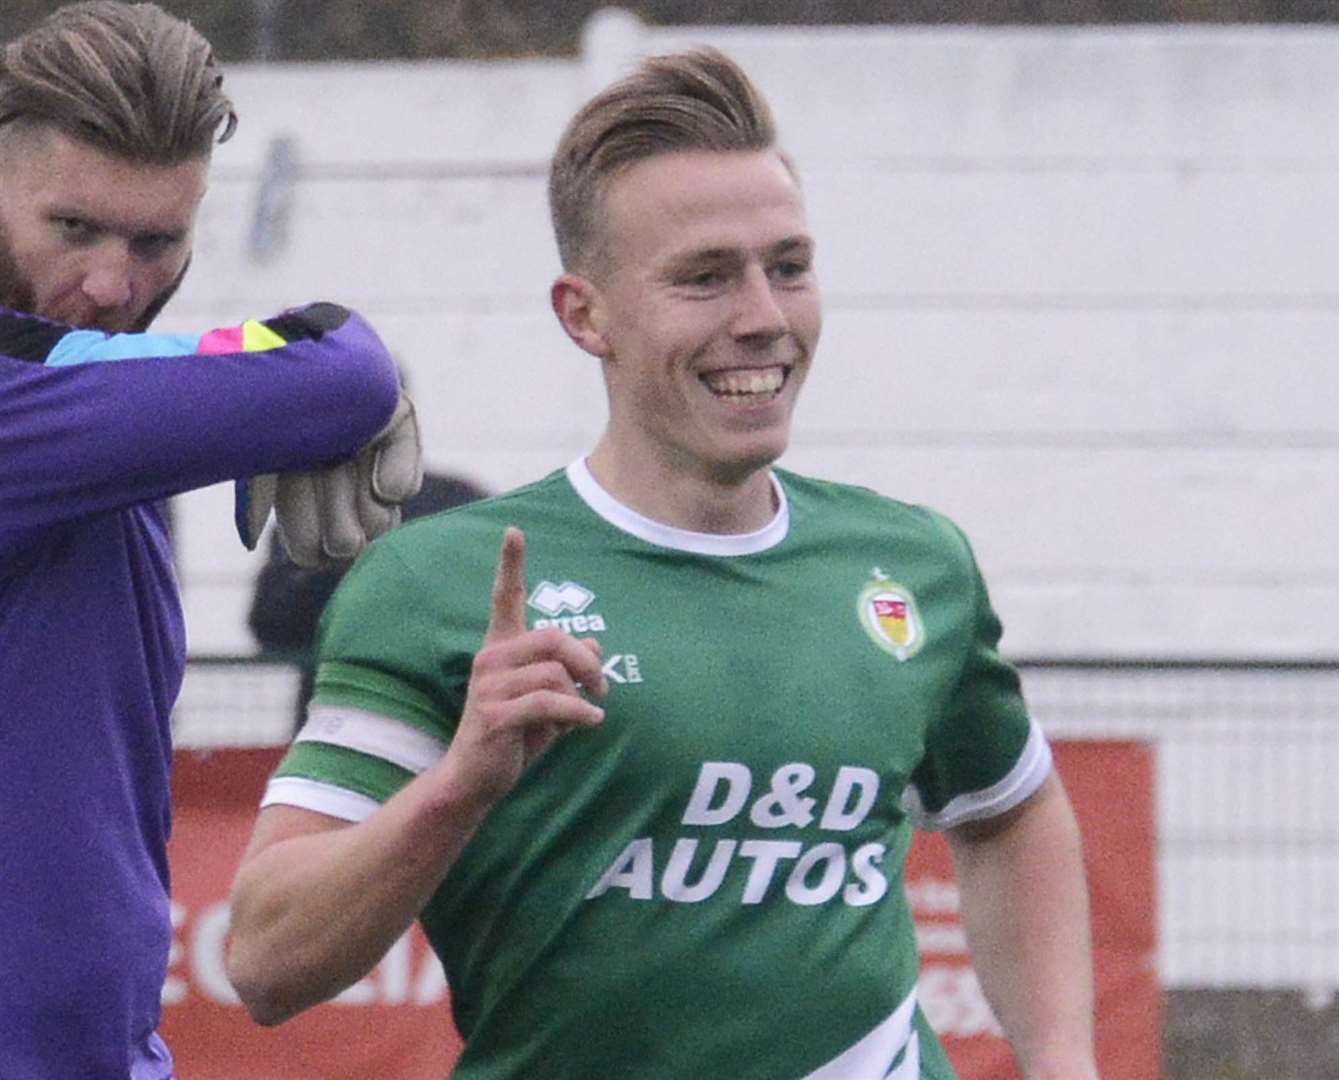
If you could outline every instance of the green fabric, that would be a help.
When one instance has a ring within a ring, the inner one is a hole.
[[[1029,728],[1015,673],[994,651],[999,630],[967,543],[942,516],[865,491],[777,471],[790,505],[790,530],[776,546],[748,555],[698,555],[638,539],[591,510],[561,471],[515,492],[410,523],[377,541],[343,581],[323,619],[316,703],[396,718],[449,742],[488,617],[494,568],[504,527],[519,525],[527,536],[526,575],[532,601],[565,595],[576,603],[559,612],[528,609],[530,622],[550,616],[600,639],[611,684],[604,725],[557,741],[489,816],[423,914],[422,922],[449,975],[456,1022],[468,1041],[454,1080],[517,1078],[799,1078],[835,1057],[886,1018],[913,989],[919,962],[900,871],[912,831],[899,797],[914,777],[931,812],[1002,779],[1018,761]],[[299,743],[280,770],[387,799],[408,775],[348,750]],[[926,1028],[922,1035],[923,1078],[948,1080],[953,1073]],[[880,640],[870,598],[882,598],[892,635]]]

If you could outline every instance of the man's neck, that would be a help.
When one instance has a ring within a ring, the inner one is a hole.
[[[757,468],[735,483],[648,463],[640,463],[631,467],[615,453],[606,440],[601,440],[587,458],[587,464],[594,479],[608,494],[627,507],[652,520],[675,528],[702,533],[725,535],[747,534],[764,528],[775,516],[779,507],[768,467]]]

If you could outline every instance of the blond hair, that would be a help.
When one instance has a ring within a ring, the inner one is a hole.
[[[603,200],[610,180],[632,165],[655,155],[686,151],[728,152],[766,150],[775,147],[776,131],[768,103],[740,67],[720,50],[705,47],[646,59],[630,74],[595,96],[573,117],[560,139],[551,164],[548,191],[551,217],[563,269],[582,270],[596,257]]]
[[[151,4],[93,0],[64,6],[0,50],[0,132],[9,124],[30,128],[50,127],[117,157],[143,164],[173,165],[208,154],[215,143],[232,135],[237,119],[232,103],[222,90],[223,76],[214,61],[211,45],[190,24]]]

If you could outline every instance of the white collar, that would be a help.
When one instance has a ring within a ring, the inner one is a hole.
[[[697,532],[678,528],[653,520],[622,504],[600,486],[591,473],[585,459],[580,457],[566,468],[566,476],[582,500],[598,515],[620,530],[658,546],[698,554],[720,556],[746,555],[768,550],[781,542],[787,534],[789,525],[789,505],[784,489],[773,472],[767,473],[779,506],[771,521],[758,530],[742,534],[721,534]]]

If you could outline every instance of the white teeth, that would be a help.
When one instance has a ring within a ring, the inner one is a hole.
[[[705,373],[702,377],[703,382],[717,395],[763,395],[772,394],[780,389],[784,381],[784,370],[780,367],[770,367],[765,369],[735,369]]]

